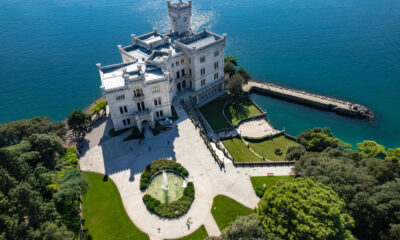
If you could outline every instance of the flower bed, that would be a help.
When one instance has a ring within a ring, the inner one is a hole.
[[[175,218],[180,216],[186,213],[189,209],[194,199],[195,192],[193,182],[188,182],[185,189],[184,189],[182,197],[172,202],[163,203],[149,194],[145,194],[143,197],[143,201],[148,209],[150,211],[162,217],[169,218]],[[186,177],[188,176],[188,171],[181,165],[171,160],[165,159],[160,159],[155,161],[154,161],[146,167],[141,176],[140,185],[140,190],[146,190],[150,183],[153,175],[158,173],[163,170],[171,170],[179,173]]]

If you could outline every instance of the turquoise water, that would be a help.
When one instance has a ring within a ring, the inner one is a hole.
[[[373,139],[389,147],[400,146],[400,112],[397,107],[400,103],[400,2],[396,0],[284,0],[253,1],[193,0],[195,29],[204,25],[218,33],[228,33],[226,53],[237,57],[241,65],[250,71],[254,78],[353,101],[370,107],[377,115],[376,119],[368,121],[348,118],[260,96],[252,96],[261,107],[265,108],[272,123],[279,129],[285,128],[288,133],[295,135],[308,127],[329,126],[337,136],[353,144],[364,139]],[[122,0],[118,1],[90,0],[48,0],[20,1],[0,0],[1,5],[0,12],[0,122],[41,115],[46,115],[56,120],[63,120],[71,110],[85,107],[101,94],[99,87],[100,82],[95,63],[111,64],[121,61],[117,49],[118,44],[129,45],[131,33],[140,34],[148,32],[155,26],[165,32],[168,28],[166,3],[162,0]]]

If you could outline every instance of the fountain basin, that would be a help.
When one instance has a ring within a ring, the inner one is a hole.
[[[182,184],[185,180],[183,176],[175,172],[171,171],[167,171],[166,174],[168,184],[166,187],[163,178],[163,172],[159,172],[153,175],[151,179],[147,189],[147,193],[151,195],[154,198],[158,200],[162,203],[169,203],[177,200],[183,196],[184,188],[186,184]]]

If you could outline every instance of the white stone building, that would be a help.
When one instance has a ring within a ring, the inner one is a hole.
[[[119,44],[118,49],[122,57],[122,63],[106,66],[97,65],[100,73],[101,81],[101,87],[103,95],[108,102],[111,116],[115,130],[136,126],[141,130],[146,120],[150,126],[154,127],[156,120],[171,116],[171,108],[173,99],[182,91],[192,91],[192,101],[196,104],[200,104],[218,95],[226,89],[226,81],[224,77],[224,53],[226,34],[221,36],[208,31],[204,27],[202,32],[194,33],[191,29],[191,15],[192,1],[185,2],[181,0],[174,2],[167,1],[168,10],[171,24],[170,34],[160,34],[155,27],[152,32],[139,36],[131,35],[132,41],[131,45],[123,47]]]

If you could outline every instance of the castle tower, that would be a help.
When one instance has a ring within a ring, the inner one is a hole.
[[[188,2],[184,2],[181,0],[180,1],[171,3],[171,0],[167,0],[168,8],[169,15],[171,24],[171,31],[177,33],[181,36],[185,34],[186,32],[190,30],[191,22],[191,7],[192,0],[188,0]]]

